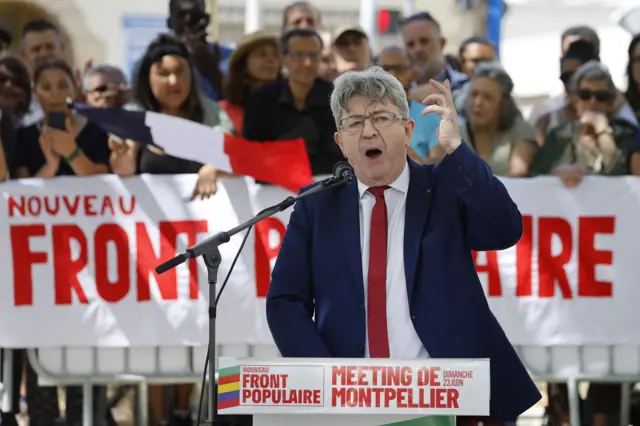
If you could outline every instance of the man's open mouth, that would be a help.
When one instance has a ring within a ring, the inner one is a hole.
[[[374,148],[372,149],[368,149],[365,153],[368,158],[374,159],[378,157],[382,154],[382,151],[379,149]]]

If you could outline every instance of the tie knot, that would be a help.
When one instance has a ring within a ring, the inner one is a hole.
[[[368,191],[372,193],[375,197],[377,199],[384,198],[384,191],[390,188],[389,186],[379,186],[377,187],[372,187],[368,188]]]

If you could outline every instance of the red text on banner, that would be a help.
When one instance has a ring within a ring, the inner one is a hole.
[[[578,217],[577,229],[572,229],[571,223],[563,218],[555,217],[541,217],[523,216],[523,234],[515,249],[516,263],[516,296],[521,297],[536,296],[542,298],[551,298],[556,296],[556,287],[564,299],[579,297],[613,297],[613,284],[609,281],[601,281],[596,278],[596,267],[604,265],[612,266],[613,262],[613,254],[611,250],[596,249],[596,237],[600,235],[613,235],[615,230],[615,217]],[[475,251],[473,255],[478,274],[486,274],[488,296],[495,297],[503,296],[498,256],[498,252],[486,252],[486,262],[479,263]],[[573,252],[577,250],[577,274],[576,292],[572,291],[565,267],[572,260]],[[534,294],[532,283],[532,264],[537,265],[538,277],[538,294]],[[554,250],[553,240],[559,241],[560,250]],[[534,234],[537,242],[537,256],[534,256]]]
[[[43,224],[10,225],[10,234],[13,262],[14,306],[32,305],[34,288],[32,269],[36,264],[51,264],[53,275],[55,305],[68,305],[73,303],[73,294],[82,305],[88,303],[86,293],[80,281],[80,274],[92,264],[96,290],[101,299],[108,302],[117,302],[130,295],[132,284],[131,264],[136,270],[136,297],[139,302],[151,300],[149,276],[153,275],[157,282],[162,300],[176,300],[178,296],[176,270],[172,270],[162,275],[157,275],[154,270],[155,266],[176,254],[176,246],[180,235],[186,235],[189,246],[196,244],[198,234],[208,232],[207,220],[186,220],[180,221],[160,222],[158,226],[160,233],[160,251],[156,254],[144,223],[135,223],[135,235],[129,235],[118,223],[103,223],[89,236],[93,244],[89,244],[86,231],[76,224],[59,224],[47,226]],[[189,263],[189,299],[198,299],[198,271],[194,258]],[[48,240],[49,251],[32,251],[29,243],[38,238]],[[115,278],[110,278],[107,266],[115,262],[117,273]],[[115,247],[115,257],[107,254],[109,244]],[[72,245],[78,247],[78,254],[73,256]]]

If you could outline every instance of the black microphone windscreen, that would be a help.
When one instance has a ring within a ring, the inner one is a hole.
[[[337,176],[344,166],[344,164],[347,164],[343,161],[340,161],[336,163],[333,168],[333,172],[334,176]]]
[[[183,254],[179,254],[173,258],[163,263],[155,268],[156,274],[162,274],[175,267],[185,262],[188,258]]]
[[[334,176],[339,179],[349,182],[353,180],[354,176],[354,172],[352,166],[346,162],[342,161],[335,164],[333,171]]]

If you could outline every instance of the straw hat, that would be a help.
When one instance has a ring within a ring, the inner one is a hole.
[[[257,31],[252,33],[246,34],[239,40],[235,49],[229,58],[228,67],[231,70],[237,62],[248,55],[248,53],[257,47],[263,44],[272,44],[277,47],[278,39],[276,35],[265,31]]]

